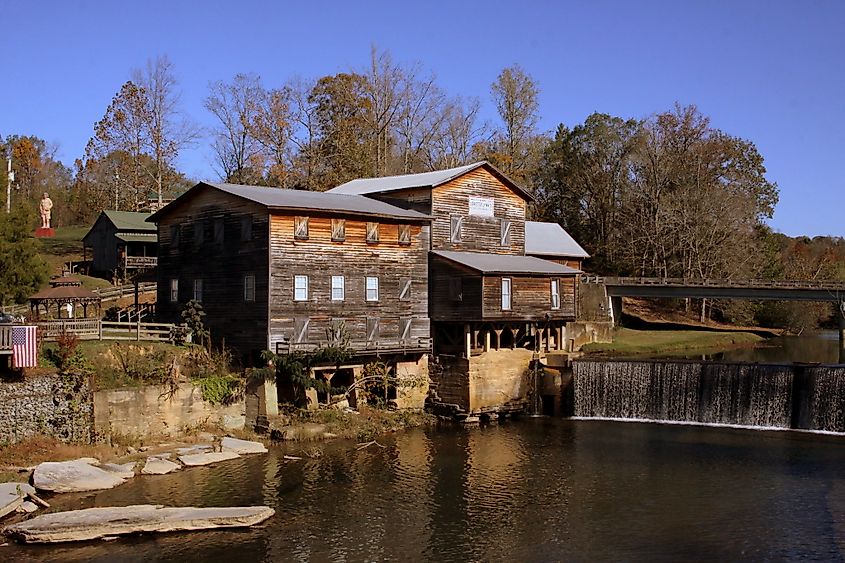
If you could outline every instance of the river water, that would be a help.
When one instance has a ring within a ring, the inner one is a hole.
[[[809,363],[834,364],[839,363],[839,355],[838,332],[833,330],[817,331],[796,336],[795,335],[770,338],[755,348],[740,348],[696,356],[686,356],[691,359],[770,363],[790,363],[794,362]]]
[[[690,426],[526,417],[497,426],[466,428],[451,426],[413,430],[382,437],[381,444],[359,451],[349,442],[272,448],[270,454],[243,458],[204,468],[191,468],[171,475],[139,477],[113,490],[87,495],[67,495],[54,498],[54,509],[146,503],[209,506],[266,504],[278,510],[264,526],[244,531],[213,531],[136,537],[77,545],[0,547],[0,560],[19,561],[321,561],[580,561],[779,560],[790,559],[845,561],[845,436]],[[300,461],[284,461],[283,454],[302,454],[313,447],[321,456]]]

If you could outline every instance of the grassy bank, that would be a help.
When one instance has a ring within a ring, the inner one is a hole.
[[[732,348],[753,346],[763,341],[762,337],[747,332],[724,332],[689,330],[636,330],[621,328],[614,331],[612,343],[590,343],[582,349],[589,354],[609,355],[613,354],[636,355],[664,355],[715,352]]]

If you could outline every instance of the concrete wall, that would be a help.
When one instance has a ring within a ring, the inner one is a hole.
[[[508,408],[527,401],[531,384],[529,367],[533,354],[532,350],[514,349],[491,350],[471,358],[469,365],[469,411],[474,413]]]
[[[94,392],[94,413],[95,429],[99,438],[117,435],[132,437],[174,436],[185,429],[203,424],[213,424],[232,429],[244,427],[245,404],[243,400],[229,406],[215,406],[203,400],[201,390],[189,383],[183,383],[178,386],[171,396],[167,387],[153,386],[102,391]]]
[[[612,342],[613,323],[608,321],[601,322],[595,321],[576,321],[567,323],[566,332],[566,349],[569,351],[579,351],[583,345],[593,342]]]
[[[93,420],[93,408],[90,389],[86,378],[80,376],[52,374],[48,375],[8,380],[0,380],[0,445],[17,442],[36,435],[52,436],[64,441],[89,442],[92,436]]]
[[[577,321],[593,321],[604,322],[610,320],[609,302],[605,284],[598,283],[579,283],[577,293],[578,304],[577,309],[578,316]]]
[[[429,378],[428,355],[424,355],[416,361],[397,362],[395,370],[397,378],[400,382],[397,386],[397,393],[396,404],[398,409],[407,409],[420,410],[424,408],[429,386]]]

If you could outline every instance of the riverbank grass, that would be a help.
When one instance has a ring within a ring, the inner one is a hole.
[[[591,343],[584,346],[583,351],[589,354],[604,355],[680,355],[713,352],[734,348],[755,346],[765,339],[755,334],[744,332],[727,332],[686,330],[637,330],[620,328],[613,331],[613,343]]]

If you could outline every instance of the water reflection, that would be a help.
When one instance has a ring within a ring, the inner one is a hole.
[[[384,448],[374,446],[358,451],[349,443],[325,444],[320,457],[299,461],[284,461],[284,453],[299,455],[302,448],[272,448],[270,454],[167,475],[140,478],[109,492],[55,498],[56,509],[140,503],[212,505],[270,504],[278,514],[259,529],[151,536],[57,547],[15,546],[0,548],[0,559],[20,561],[298,561],[427,560],[431,561],[646,560],[845,559],[845,437],[725,429],[551,419],[529,419],[497,427],[428,429],[397,434],[380,440]]]
[[[835,364],[840,361],[838,339],[838,333],[834,331],[821,331],[814,333],[809,333],[798,336],[785,336],[769,339],[761,346],[756,348],[736,349],[698,357],[694,359],[734,361],[743,361],[763,363],[791,363],[795,362],[808,363]]]

